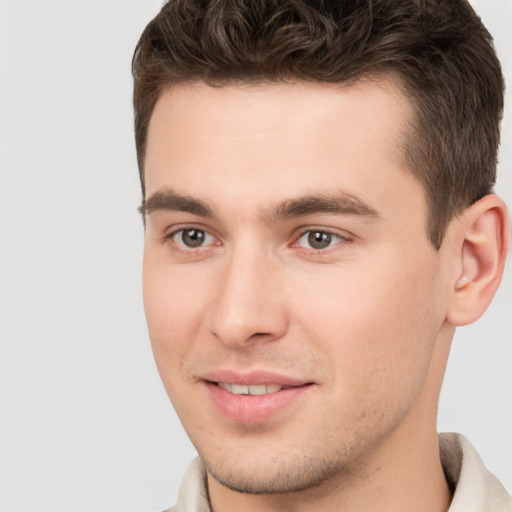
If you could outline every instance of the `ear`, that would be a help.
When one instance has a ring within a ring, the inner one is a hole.
[[[453,221],[456,225],[452,231],[455,253],[458,260],[454,277],[447,319],[452,325],[459,326],[470,324],[482,316],[492,300],[500,283],[503,274],[509,243],[509,227],[507,207],[503,201],[496,195],[491,193],[472,205]]]

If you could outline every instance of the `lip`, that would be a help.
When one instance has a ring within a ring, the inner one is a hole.
[[[253,371],[245,373],[228,370],[219,370],[207,373],[201,379],[215,408],[226,418],[233,421],[249,424],[263,423],[272,419],[299,402],[302,397],[310,391],[313,386],[312,382],[267,371]],[[276,392],[258,396],[234,394],[218,386],[218,382],[233,384],[258,385],[271,384],[286,387]]]
[[[261,371],[239,372],[231,370],[217,370],[204,374],[200,379],[211,382],[222,382],[232,384],[256,385],[271,384],[294,387],[303,386],[310,383],[312,381],[309,381],[288,376],[269,371]]]

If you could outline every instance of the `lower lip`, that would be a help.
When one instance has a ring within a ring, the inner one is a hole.
[[[311,389],[311,385],[298,386],[263,395],[239,395],[229,392],[215,384],[210,382],[206,382],[206,386],[213,403],[222,414],[229,419],[234,421],[251,424],[259,423],[267,421],[271,419],[279,413],[297,401],[306,393]]]

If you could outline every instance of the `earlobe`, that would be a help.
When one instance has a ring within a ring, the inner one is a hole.
[[[460,260],[449,307],[447,318],[450,323],[457,326],[467,325],[477,320],[485,311],[495,295],[503,274],[509,243],[509,227],[507,207],[498,196],[492,194],[486,196],[471,206],[457,219],[456,238],[458,245],[457,250]]]

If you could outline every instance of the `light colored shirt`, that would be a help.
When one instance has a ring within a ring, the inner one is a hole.
[[[496,477],[486,469],[480,457],[469,441],[460,434],[450,433],[439,434],[439,440],[442,465],[447,479],[454,490],[453,500],[448,512],[512,512],[512,499]],[[163,512],[211,512],[208,500],[206,484],[206,471],[200,459],[196,458],[188,468],[180,488],[176,506]]]

